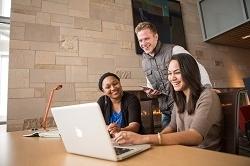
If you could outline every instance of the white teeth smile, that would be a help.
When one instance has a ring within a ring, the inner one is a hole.
[[[174,85],[172,86],[178,86],[179,84],[179,82],[175,83],[171,83]]]

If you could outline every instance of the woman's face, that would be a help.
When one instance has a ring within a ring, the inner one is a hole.
[[[112,76],[109,76],[105,78],[102,83],[102,86],[104,94],[111,98],[112,99],[117,99],[121,98],[122,94],[122,87],[119,80]]]
[[[175,91],[183,91],[187,90],[187,86],[182,77],[181,70],[180,72],[180,67],[178,61],[174,60],[171,60],[171,61],[168,68],[168,79],[172,85]]]

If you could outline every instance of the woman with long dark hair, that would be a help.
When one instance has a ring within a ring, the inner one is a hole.
[[[168,79],[171,85],[171,90],[175,105],[171,117],[171,122],[162,132],[154,135],[141,135],[130,132],[121,132],[116,135],[115,139],[118,143],[123,144],[131,143],[136,144],[149,143],[153,144],[172,145],[178,144],[182,145],[195,146],[202,148],[214,150],[220,150],[220,143],[222,131],[222,123],[223,118],[219,98],[215,91],[208,89],[202,87],[199,69],[196,62],[192,56],[182,53],[184,54],[176,54],[171,58],[168,69]]]

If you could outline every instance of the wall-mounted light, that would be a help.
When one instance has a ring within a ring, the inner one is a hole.
[[[250,38],[250,35],[247,35],[240,38],[245,39]]]

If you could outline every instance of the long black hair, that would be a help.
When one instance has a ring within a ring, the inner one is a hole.
[[[175,60],[179,63],[181,75],[183,80],[187,86],[190,90],[190,94],[188,102],[186,104],[186,97],[183,92],[184,91],[174,91],[174,89],[172,85],[170,85],[170,89],[174,100],[177,106],[179,114],[180,113],[184,113],[185,109],[186,108],[189,115],[193,114],[195,109],[196,103],[203,89],[201,82],[201,78],[200,73],[197,62],[196,61],[191,55],[184,53],[179,54],[173,55],[170,61]]]

